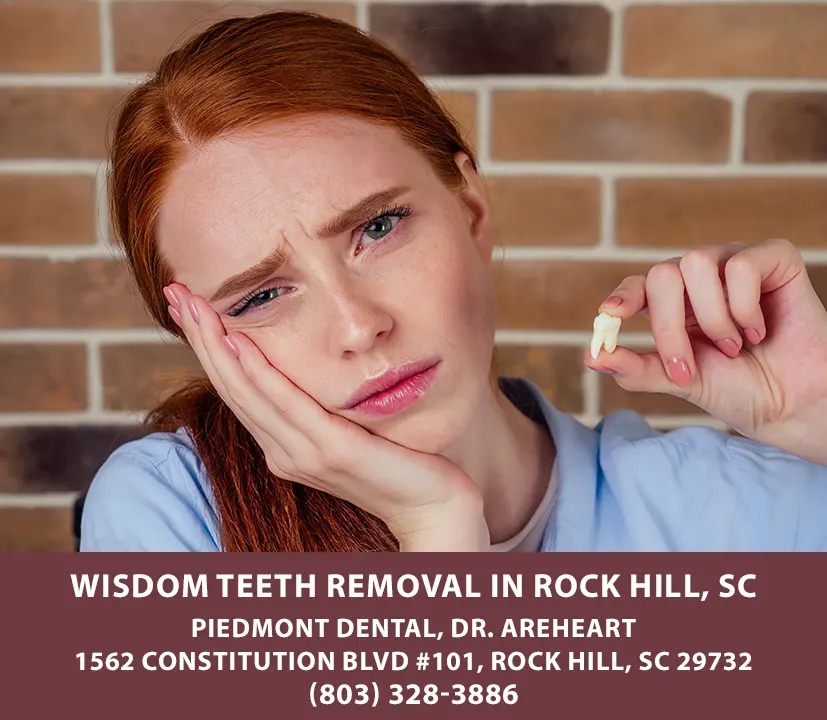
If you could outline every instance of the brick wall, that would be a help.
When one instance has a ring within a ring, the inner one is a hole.
[[[591,422],[607,411],[627,406],[645,413],[661,428],[711,421],[685,403],[668,397],[630,395],[583,369],[579,360],[596,306],[622,277],[699,244],[786,236],[802,247],[822,299],[827,291],[827,3],[645,3],[632,0],[605,0],[602,4],[486,3],[427,4],[390,2],[292,3],[350,20],[382,36],[409,57],[445,99],[474,142],[490,184],[502,248],[496,276],[500,305],[500,357],[505,372],[528,375],[546,389],[560,408]],[[142,412],[194,365],[188,351],[152,331],[109,245],[102,163],[109,110],[127,82],[141,77],[174,42],[223,14],[249,13],[278,5],[114,0],[35,2],[0,1],[0,550],[71,549],[69,506],[103,459],[117,444],[138,435]],[[626,324],[624,342],[646,348],[650,340],[642,321]]]

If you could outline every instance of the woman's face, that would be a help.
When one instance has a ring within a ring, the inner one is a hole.
[[[457,191],[444,186],[426,159],[391,129],[350,117],[317,116],[270,125],[258,132],[226,138],[190,153],[176,170],[165,193],[158,222],[159,244],[176,280],[207,300],[221,317],[227,329],[247,333],[274,366],[325,408],[395,442],[426,452],[443,452],[468,428],[488,385],[494,330],[489,271],[492,235],[484,190],[466,155],[456,155],[468,187]],[[402,384],[353,406],[364,395],[414,373]]]

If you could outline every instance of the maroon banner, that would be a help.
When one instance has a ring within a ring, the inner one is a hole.
[[[5,718],[41,718],[74,715],[85,718],[330,718],[603,717],[620,714],[637,718],[804,717],[822,713],[827,577],[823,555],[707,554],[365,555],[1,555],[0,665]]]

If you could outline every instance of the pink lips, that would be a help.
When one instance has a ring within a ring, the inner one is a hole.
[[[438,361],[431,360],[412,363],[393,368],[382,375],[364,384],[348,401],[344,409],[369,415],[392,415],[412,405],[426,393],[432,382],[439,364]]]

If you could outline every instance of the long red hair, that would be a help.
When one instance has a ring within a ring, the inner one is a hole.
[[[250,18],[234,18],[217,23],[163,59],[156,73],[127,96],[118,115],[112,142],[109,193],[112,223],[146,307],[159,325],[181,338],[180,331],[169,316],[162,288],[173,281],[172,272],[159,251],[155,233],[155,223],[165,186],[178,161],[186,152],[216,138],[282,118],[319,112],[346,113],[394,128],[427,158],[441,179],[452,188],[463,184],[453,156],[460,150],[475,158],[450,114],[409,65],[381,43],[347,23],[304,12],[274,12]],[[218,513],[222,548],[228,551],[380,551],[397,549],[397,542],[383,522],[359,508],[327,494],[274,476],[255,441],[206,380],[196,380],[178,391],[150,413],[146,424],[151,431],[172,431],[182,427],[190,432],[211,484]]]

